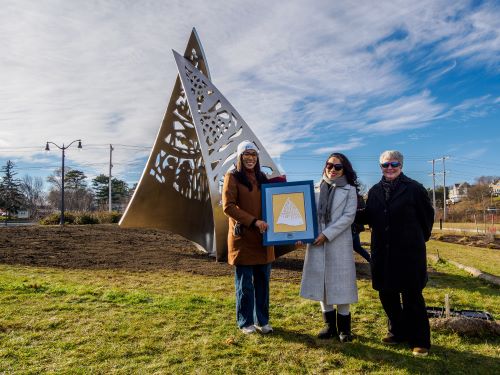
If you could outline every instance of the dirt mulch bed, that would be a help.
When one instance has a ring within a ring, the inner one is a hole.
[[[486,236],[471,236],[453,235],[445,234],[447,235],[437,234],[433,234],[432,239],[444,242],[463,245],[483,248],[496,249],[500,249],[500,238],[489,238]]]
[[[116,225],[87,225],[83,226],[29,226],[0,228],[0,263],[42,267],[53,267],[69,269],[123,269],[133,271],[152,271],[156,270],[179,271],[211,276],[222,276],[231,275],[233,268],[226,263],[216,262],[214,258],[202,253],[189,241],[166,230],[121,228]],[[279,258],[273,265],[272,277],[276,280],[300,280],[304,256],[304,249],[298,249]],[[369,265],[356,255],[358,278],[369,278]]]
[[[430,319],[430,324],[432,329],[438,331],[452,332],[469,337],[482,337],[493,336],[500,337],[500,323],[492,321],[462,317],[453,317],[449,318],[442,318]]]

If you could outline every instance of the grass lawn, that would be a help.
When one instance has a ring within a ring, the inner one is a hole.
[[[453,260],[464,265],[471,266],[485,272],[498,276],[500,276],[500,251],[498,250],[475,247],[430,240],[427,244],[427,253],[437,255],[448,260]]]
[[[159,373],[242,374],[363,373],[398,374],[500,374],[499,348],[500,340],[496,338],[465,338],[453,333],[432,332],[433,348],[428,358],[414,358],[408,348],[402,346],[388,347],[381,344],[380,339],[385,332],[385,319],[376,294],[371,288],[369,280],[358,280],[360,302],[352,306],[355,341],[349,344],[314,339],[322,324],[318,304],[298,297],[299,286],[296,281],[271,280],[271,320],[276,330],[273,334],[244,336],[235,328],[233,279],[229,276],[209,277],[185,273],[135,272],[116,270],[68,270],[0,265],[0,373],[16,374],[55,373]],[[445,292],[451,295],[452,307],[487,310],[499,318],[500,290],[445,264],[436,264],[425,293],[428,306],[442,306]]]
[[[500,251],[495,249],[491,249],[476,247],[433,240],[430,240],[427,244],[427,253],[429,254],[438,255],[446,260],[452,260],[467,266],[471,266],[485,272],[498,276],[500,276]],[[370,232],[366,231],[361,233],[361,242],[370,242]],[[364,246],[369,249],[368,245]]]

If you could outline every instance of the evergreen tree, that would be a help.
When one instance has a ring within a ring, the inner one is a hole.
[[[10,214],[15,214],[22,207],[24,202],[24,198],[21,189],[21,181],[15,177],[17,174],[14,170],[14,164],[12,161],[8,160],[5,166],[0,170],[3,175],[2,179],[0,183],[0,202],[1,206],[7,213],[10,218]]]
[[[87,183],[86,181],[87,177],[84,173],[83,171],[72,169],[65,173],[65,179],[64,177],[65,184],[65,188],[69,190],[77,191],[83,189],[84,191],[87,187]]]
[[[94,190],[97,205],[103,208],[108,205],[109,195],[109,177],[103,174],[100,174],[92,180],[92,186]],[[112,196],[112,203],[117,204],[124,203],[128,199],[130,192],[128,185],[125,181],[116,178],[112,178],[111,182]]]

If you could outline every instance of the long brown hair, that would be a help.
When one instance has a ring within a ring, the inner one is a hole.
[[[359,183],[357,179],[357,174],[354,170],[351,163],[347,157],[344,154],[340,153],[333,153],[327,158],[326,163],[330,158],[334,157],[340,160],[341,163],[343,167],[344,175],[346,178],[348,183],[356,188],[357,191],[359,191]],[[323,174],[325,174],[326,164],[325,162],[325,166],[323,170]]]
[[[238,181],[239,182],[247,187],[251,192],[253,188],[252,185],[248,179],[245,172],[245,168],[242,161],[243,155],[241,154],[238,159],[236,164],[236,168],[232,172]],[[262,183],[266,183],[268,180],[265,174],[261,171],[260,164],[260,160],[258,156],[256,163],[253,169],[257,180],[258,188],[260,189]]]

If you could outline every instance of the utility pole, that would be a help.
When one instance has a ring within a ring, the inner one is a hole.
[[[446,219],[446,175],[445,160],[450,157],[444,156],[440,159],[442,159],[443,165],[443,208],[443,223]]]
[[[81,139],[72,141],[68,146],[64,145],[60,146],[53,142],[47,141],[46,144],[45,151],[48,152],[50,151],[49,144],[53,145],[60,149],[62,152],[61,178],[61,203],[60,224],[62,226],[64,226],[65,219],[64,215],[65,211],[64,198],[65,182],[64,184],[65,172],[65,150],[69,148],[73,143],[78,142],[78,149],[82,150],[82,143]]]
[[[430,160],[429,162],[432,162],[432,166],[433,186],[433,205],[435,213],[436,215],[436,209],[437,209],[436,205],[435,190],[435,175],[437,174],[441,174],[442,172],[443,178],[443,213],[442,218],[440,221],[440,223],[444,222],[446,218],[446,177],[445,160],[449,158],[448,156],[443,156],[442,158],[438,158]],[[443,171],[440,173],[436,173],[435,170],[435,162],[441,160],[442,160],[443,166]]]
[[[446,219],[446,171],[445,160],[451,158],[448,156],[443,156],[442,158],[436,159],[434,160],[442,160],[443,162],[443,207],[443,223]]]
[[[434,219],[435,221],[436,213],[436,205],[435,186],[435,177],[436,173],[435,172],[435,158],[428,162],[432,162],[432,170],[433,188],[433,203],[434,215]]]
[[[108,207],[110,214],[112,211],[112,166],[113,168],[112,161],[112,153],[114,149],[110,143],[110,152],[109,167],[109,171],[108,190]]]

